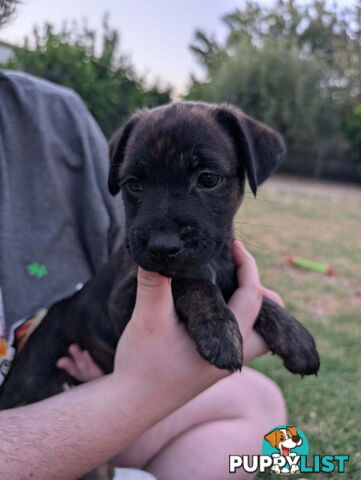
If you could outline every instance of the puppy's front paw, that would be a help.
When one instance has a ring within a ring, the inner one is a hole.
[[[271,351],[281,357],[285,366],[291,373],[298,374],[302,376],[307,375],[317,374],[320,366],[320,360],[313,337],[310,334],[295,318],[288,314],[289,317],[287,327],[280,332],[273,345]]]
[[[320,366],[320,361],[314,340],[310,333],[287,311],[271,300],[265,297],[262,306],[261,310],[255,324],[255,329],[263,338],[269,347],[271,351],[281,357],[286,368],[292,373],[306,375],[317,374]]]
[[[283,360],[285,366],[290,372],[304,376],[307,375],[317,374],[320,366],[320,359],[313,339],[309,333],[306,330],[298,332],[301,334],[297,337],[295,337],[285,345],[279,345],[275,351]]]
[[[192,329],[191,333],[196,343],[198,351],[203,358],[211,364],[221,369],[225,369],[233,372],[242,368],[243,353],[242,344],[242,337],[237,323],[234,316],[230,310],[225,307],[221,313],[219,311],[197,323],[194,329]]]
[[[232,312],[227,308],[222,295],[217,286],[207,280],[190,278],[191,279],[176,279],[172,284],[176,310],[178,317],[186,326],[197,347],[200,354],[205,360],[219,368],[228,370],[232,372],[241,369],[243,356],[242,343],[242,337],[236,320]]]

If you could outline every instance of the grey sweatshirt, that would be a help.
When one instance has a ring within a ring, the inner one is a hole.
[[[107,191],[108,153],[106,139],[76,93],[70,90],[25,74],[5,71],[0,73],[0,287],[7,330],[17,321],[73,293],[77,285],[84,283],[107,261],[111,253],[121,240],[121,227],[124,213],[120,198],[114,200]]]

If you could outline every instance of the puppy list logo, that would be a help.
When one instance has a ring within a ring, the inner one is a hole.
[[[262,455],[229,455],[229,473],[235,473],[242,468],[245,472],[249,473],[270,471],[278,475],[294,475],[300,473],[328,473],[332,472],[345,473],[345,463],[349,460],[349,456],[343,455],[314,455],[313,458],[308,457],[309,453],[309,446],[308,441],[304,433],[298,427],[287,425],[283,425],[275,428],[265,435],[262,444]]]

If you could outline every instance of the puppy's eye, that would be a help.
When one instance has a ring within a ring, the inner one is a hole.
[[[198,187],[205,189],[212,189],[214,188],[222,182],[223,178],[223,177],[217,174],[213,173],[204,172],[203,174],[202,172],[198,178],[197,183]]]
[[[129,180],[126,184],[127,188],[130,193],[137,194],[141,193],[143,189],[142,190],[142,186],[140,182],[136,180]]]

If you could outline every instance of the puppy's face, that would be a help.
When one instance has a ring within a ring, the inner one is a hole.
[[[247,166],[250,162],[247,138],[234,139],[234,135],[244,135],[244,131],[235,114],[242,114],[208,104],[184,102],[141,112],[132,119],[111,140],[112,163],[109,186],[113,194],[122,189],[126,212],[127,246],[135,261],[146,270],[156,271],[167,276],[185,275],[197,271],[215,257],[229,240],[232,226],[232,219],[242,199]]]
[[[196,269],[208,262],[222,247],[229,237],[232,219],[241,198],[244,184],[243,177],[239,178],[236,155],[229,139],[207,116],[185,110],[178,110],[174,106],[154,113],[143,119],[141,127],[136,131],[127,151],[121,171],[123,197],[126,209],[128,246],[131,254],[139,265],[145,269],[172,276]]]

